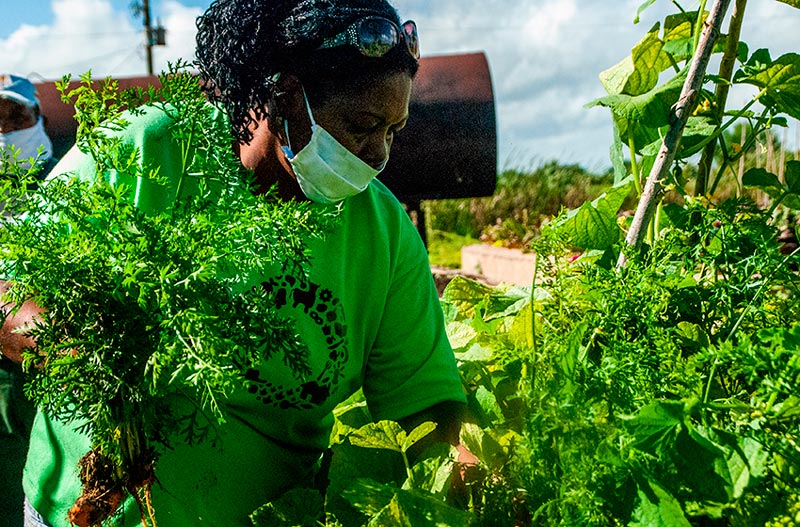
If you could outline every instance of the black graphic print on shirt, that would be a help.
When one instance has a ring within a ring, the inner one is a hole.
[[[309,409],[322,404],[330,397],[341,377],[347,356],[343,310],[339,299],[334,298],[331,291],[303,278],[290,275],[283,275],[262,283],[262,287],[275,296],[277,308],[290,307],[295,309],[297,317],[307,316],[320,331],[325,340],[327,356],[323,367],[314,379],[303,382],[299,385],[287,386],[274,383],[263,377],[265,373],[253,368],[247,368],[245,375],[248,391],[265,404],[285,409]],[[312,350],[313,355],[321,350]]]

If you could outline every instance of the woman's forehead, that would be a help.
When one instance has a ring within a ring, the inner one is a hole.
[[[327,107],[332,106],[337,107],[346,112],[368,114],[392,122],[398,122],[407,118],[412,86],[412,79],[408,74],[400,72],[378,78],[372,82],[331,96],[322,105]]]

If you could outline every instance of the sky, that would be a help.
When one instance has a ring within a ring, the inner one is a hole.
[[[632,23],[643,0],[393,0],[402,18],[414,19],[418,24],[423,56],[475,52],[485,52],[491,70],[498,124],[498,168],[534,168],[549,160],[579,164],[590,170],[601,171],[610,166],[608,153],[612,131],[610,112],[603,108],[585,108],[586,103],[606,95],[598,79],[599,73],[624,59],[652,25],[677,9],[671,0],[657,0],[642,13],[639,24]],[[131,0],[0,0],[0,71],[26,75],[35,80],[56,80],[66,73],[78,75],[90,69],[96,77],[144,75],[147,71],[142,33],[142,19],[133,15]],[[751,0],[747,6],[742,38],[752,49],[768,47],[774,58],[786,52],[800,52],[800,10],[775,0]],[[167,31],[167,46],[153,48],[155,71],[164,69],[168,60],[193,59],[195,18],[210,4],[210,0],[150,0],[153,24],[160,23]],[[786,139],[789,148],[800,149],[800,124],[792,120]],[[733,93],[732,99],[743,103],[755,94],[747,90]],[[685,10],[697,9],[698,1],[684,0],[681,5]]]

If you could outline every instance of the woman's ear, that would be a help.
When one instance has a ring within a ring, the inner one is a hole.
[[[302,84],[298,78],[292,74],[282,74],[278,80],[274,92],[274,96],[270,101],[268,110],[269,120],[269,130],[286,141],[284,125],[284,121],[297,122],[298,117],[306,113],[303,92]]]
[[[283,145],[289,146],[297,152],[308,143],[311,136],[311,118],[306,104],[306,97],[303,85],[299,78],[291,74],[284,74],[278,81],[270,108],[269,129],[271,133],[280,139]],[[287,128],[291,137],[287,137]]]

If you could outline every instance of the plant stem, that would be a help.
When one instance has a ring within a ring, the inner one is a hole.
[[[411,467],[406,451],[401,451],[401,455],[403,460],[409,482],[412,488],[416,488],[414,481],[413,473]]]
[[[718,363],[717,359],[715,359],[710,372],[709,371],[709,375],[704,393],[703,402],[705,404],[707,403],[710,394],[711,386],[713,380],[716,374]]]
[[[179,201],[187,174],[189,154],[194,136],[194,129],[190,125],[190,129],[188,138],[181,148],[181,174],[178,179],[178,183],[175,194],[175,201]]]
[[[529,300],[531,308],[531,321],[532,345],[534,356],[536,356],[538,351],[538,341],[536,327],[535,293],[537,277],[539,269],[539,253],[536,253],[534,264],[533,275]]]
[[[641,175],[639,170],[638,161],[636,157],[636,152],[633,134],[629,134],[628,143],[631,159],[631,171],[633,176],[635,188],[637,193],[637,196],[641,197],[643,188],[642,186]]]
[[[705,8],[706,8],[707,0],[701,0],[698,9],[698,13],[696,19],[693,38],[693,52],[696,52],[697,48],[698,48],[704,20]]]
[[[769,108],[765,108],[756,120],[756,125],[754,125],[751,132],[745,141],[742,142],[739,152],[729,157],[725,158],[724,162],[727,166],[734,161],[741,159],[744,160],[745,155],[757,140],[758,136],[762,130],[761,124],[766,120],[769,113]],[[709,193],[713,195],[721,179],[722,172],[720,171],[709,189]],[[741,177],[737,177],[737,186],[740,187],[741,183]],[[755,99],[749,103],[747,107],[751,106],[758,99]],[[760,97],[764,92],[763,92],[756,97]]]
[[[635,250],[639,250],[656,207],[664,193],[663,182],[666,178],[676,154],[683,131],[695,105],[705,74],[714,44],[717,40],[724,15],[731,0],[716,0],[710,14],[692,62],[679,99],[675,106],[670,121],[670,126],[646,183],[630,229],[626,241],[627,245]],[[625,254],[621,251],[617,266],[624,266],[627,260]]]
[[[738,111],[712,135],[710,135],[698,143],[697,147],[704,147],[710,142],[715,141],[721,134],[725,130],[735,123],[739,119],[744,116],[755,103],[759,101],[761,97],[767,93],[766,88],[761,91],[742,108]]]

